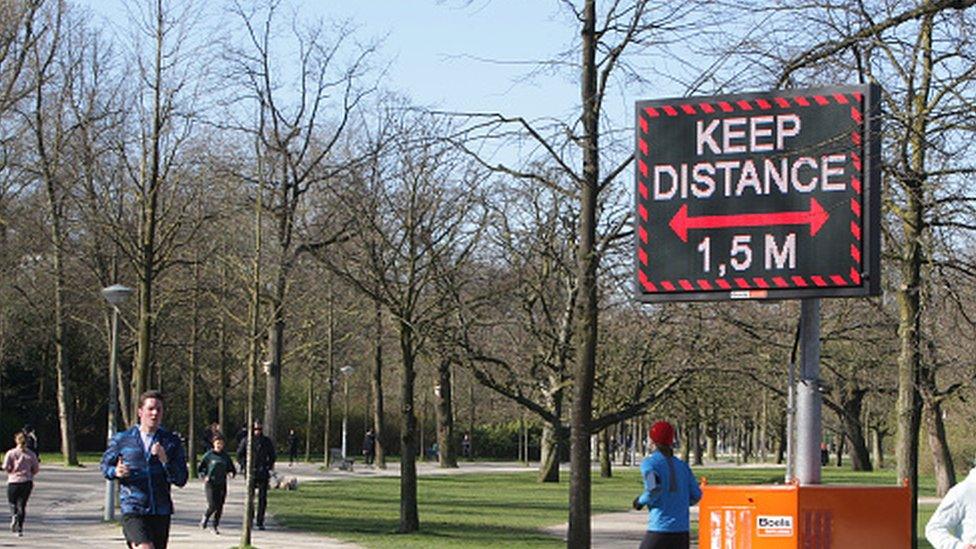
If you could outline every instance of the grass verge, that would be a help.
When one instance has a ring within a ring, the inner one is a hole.
[[[399,511],[399,478],[378,478],[306,483],[297,492],[272,492],[270,506],[278,520],[290,528],[312,532],[374,548],[424,548],[497,547],[534,548],[563,547],[563,543],[541,532],[540,528],[564,523],[567,517],[568,481],[557,484],[538,484],[532,472],[503,474],[473,474],[420,477],[418,497],[421,531],[413,534],[397,534]],[[593,478],[592,513],[624,512],[640,489],[640,479],[637,470],[617,469],[612,479]],[[708,477],[711,484],[770,484],[782,481],[782,470],[771,468],[697,468],[695,474]],[[826,484],[895,484],[894,472],[857,473],[826,467],[823,477]],[[934,505],[923,505],[920,511],[920,535]],[[933,495],[933,479],[921,479],[922,495]]]

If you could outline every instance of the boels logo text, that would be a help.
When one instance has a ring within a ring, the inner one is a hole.
[[[761,537],[788,537],[793,535],[793,516],[758,516],[756,524],[757,530],[757,535]]]

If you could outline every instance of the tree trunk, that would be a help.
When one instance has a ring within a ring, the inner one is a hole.
[[[374,317],[374,357],[371,381],[371,387],[373,398],[373,424],[375,439],[375,466],[380,469],[386,469],[385,449],[383,444],[385,428],[384,396],[382,380],[383,374],[383,348],[382,344],[383,336],[382,314],[381,305],[378,301],[374,301],[375,312]]]
[[[680,445],[680,458],[686,463],[690,463],[691,449],[691,439],[693,435],[694,423],[691,421],[687,420],[680,425],[683,441]]]
[[[74,403],[71,386],[70,373],[70,367],[64,358],[64,298],[63,294],[64,280],[63,263],[60,238],[56,236],[54,258],[55,284],[55,365],[57,380],[57,394],[61,449],[63,459],[65,464],[71,466],[77,466],[78,462],[75,444],[75,437],[72,408]],[[60,223],[55,219],[52,231],[59,232]]]
[[[470,447],[469,454],[470,455],[469,459],[473,461],[476,454],[476,437],[475,433],[476,419],[476,407],[475,390],[476,384],[472,382],[469,386],[469,443]]]
[[[135,410],[140,395],[149,388],[152,358],[153,312],[153,293],[156,270],[158,210],[159,193],[162,185],[161,162],[161,146],[163,138],[163,77],[163,49],[166,24],[162,0],[157,0],[155,8],[155,58],[153,79],[151,87],[153,91],[153,115],[148,154],[148,166],[143,166],[141,175],[143,190],[141,216],[139,226],[140,246],[138,262],[139,290],[139,309],[137,344],[137,353],[133,368],[132,419],[137,417]]]
[[[714,422],[710,420],[707,424],[706,429],[707,429],[706,436],[706,452],[709,460],[713,463],[717,461],[718,447],[718,440],[717,427]]]
[[[883,442],[884,434],[879,427],[874,427],[872,430],[872,454],[874,466],[878,471],[884,468]]]
[[[781,420],[778,425],[778,429],[779,433],[777,443],[777,449],[776,464],[784,464],[785,456],[787,449],[787,440],[788,438],[786,420]]]
[[[243,521],[240,543],[241,547],[251,547],[252,522],[254,515],[254,467],[255,463],[252,425],[255,417],[254,408],[254,400],[256,381],[256,372],[260,349],[260,295],[261,281],[260,272],[262,249],[261,214],[262,207],[263,171],[261,157],[258,156],[257,169],[259,176],[259,183],[255,198],[255,245],[253,263],[253,275],[250,299],[250,337],[247,364],[247,383],[245,428],[246,432],[246,487],[245,491]]]
[[[956,478],[954,464],[947,441],[942,413],[941,402],[934,398],[925,398],[923,416],[925,421],[936,481],[937,497],[944,497],[951,487],[956,484]]]
[[[335,386],[336,386],[334,353],[335,341],[334,297],[331,285],[329,289],[328,310],[327,353],[327,359],[328,377],[323,424],[323,441],[324,445],[323,456],[323,461],[327,467],[331,466],[331,446],[330,441],[331,437],[332,407]]]
[[[307,413],[305,433],[305,463],[310,462],[311,458],[311,453],[312,425],[314,410],[314,374],[309,371],[307,382]]]
[[[199,304],[200,300],[198,294],[200,260],[197,256],[194,266],[194,277],[193,300],[191,318],[191,332],[188,361],[189,371],[188,400],[187,404],[188,412],[187,437],[189,474],[191,478],[197,478],[197,466],[196,415],[196,384],[198,355],[197,351],[199,335]]]
[[[131,427],[135,423],[134,419],[131,415],[130,397],[131,379],[127,379],[123,370],[121,356],[118,357],[117,372],[118,379],[117,382],[119,402],[119,409],[121,413],[123,422],[126,428]]]
[[[399,328],[402,360],[401,399],[401,427],[400,440],[401,444],[400,509],[399,533],[409,533],[419,530],[419,519],[417,497],[417,480],[416,461],[417,455],[416,436],[418,427],[414,407],[415,355],[416,351],[413,333],[413,326],[404,319],[401,319]]]
[[[702,467],[705,448],[702,442],[702,423],[699,419],[694,426],[694,438],[691,442],[693,445],[692,451],[693,465]]]
[[[595,0],[586,0],[583,12],[581,75],[582,135],[580,142],[583,154],[583,174],[580,191],[579,234],[577,266],[579,301],[578,328],[576,365],[573,378],[574,396],[572,405],[570,426],[571,434],[571,470],[567,546],[576,549],[589,549],[591,533],[591,503],[590,438],[598,330],[597,270],[599,262],[595,249],[599,176],[599,122],[596,56],[596,17]]]
[[[921,410],[919,390],[921,369],[921,294],[923,287],[921,268],[926,256],[923,249],[925,200],[923,179],[917,175],[902,180],[906,202],[901,211],[903,238],[900,262],[901,280],[898,288],[900,353],[898,359],[898,393],[897,408],[898,426],[896,448],[898,481],[907,482],[911,490],[911,532],[917,532],[918,465],[919,434]],[[932,79],[932,34],[934,15],[929,14],[922,18],[919,27],[918,46],[920,50],[921,71],[918,86],[908,99],[911,112],[911,129],[908,135],[910,174],[924,174],[926,165],[928,102]],[[917,542],[912,535],[912,548],[917,547]]]
[[[611,435],[610,433],[611,427],[607,427],[600,432],[598,436],[598,448],[600,464],[600,472],[601,478],[612,478],[611,443]]]
[[[227,376],[228,349],[227,336],[227,315],[221,314],[220,319],[218,338],[219,355],[218,362],[218,390],[217,413],[217,421],[222,431],[227,433],[226,416],[227,388],[228,381]],[[220,277],[221,282],[220,291],[220,302],[223,307],[227,303],[227,269],[226,262],[221,262]],[[226,254],[227,250],[225,245],[224,253]]]
[[[845,452],[846,438],[845,436],[838,434],[833,438],[835,438],[836,450],[836,465],[839,469],[843,464],[843,457]]]
[[[559,457],[561,453],[563,433],[563,424],[558,421],[554,423],[546,421],[542,425],[542,436],[539,442],[539,473],[538,477],[539,482],[559,482]],[[546,392],[546,403],[552,411],[553,417],[558,418],[562,417],[563,401],[563,394],[562,389]]]
[[[271,351],[271,355],[266,378],[266,394],[264,414],[264,435],[269,437],[273,441],[277,441],[276,434],[276,425],[280,396],[281,370],[284,353],[284,340],[285,322],[283,308],[285,278],[283,274],[278,279],[278,288],[276,292],[276,299],[272,302],[273,308],[273,324],[271,328],[269,347]]]
[[[65,196],[68,191],[61,186],[59,170],[62,127],[56,123],[54,142],[50,151],[47,146],[44,101],[44,86],[47,80],[47,63],[34,67],[40,74],[36,80],[34,110],[34,131],[37,151],[40,157],[40,167],[45,186],[48,211],[50,218],[50,241],[53,253],[54,301],[54,340],[60,446],[64,463],[70,466],[78,466],[73,419],[74,400],[72,395],[70,365],[65,357],[64,348],[65,324],[64,299],[65,277],[64,265],[65,217]]]
[[[439,390],[435,392],[436,400],[435,406],[437,425],[437,439],[439,451],[439,465],[443,468],[458,468],[455,446],[454,421],[453,419],[451,361],[442,359],[438,366],[438,378]]]
[[[863,426],[861,420],[863,399],[866,391],[860,390],[846,391],[842,405],[843,412],[840,418],[843,424],[846,438],[851,445],[852,471],[871,471],[872,467],[869,452],[865,438]]]
[[[767,432],[768,416],[767,391],[763,391],[762,395],[761,412],[758,424],[759,425],[758,438],[757,444],[759,461],[764,464],[766,460],[766,454],[768,442],[767,440],[768,436]]]

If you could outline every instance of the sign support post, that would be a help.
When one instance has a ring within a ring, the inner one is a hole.
[[[822,398],[820,392],[820,298],[801,299],[801,327],[800,331],[801,359],[801,374],[796,388],[797,402],[797,430],[796,479],[802,485],[821,484],[820,444],[822,435],[822,421],[821,414]]]

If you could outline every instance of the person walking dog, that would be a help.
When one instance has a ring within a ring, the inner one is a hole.
[[[254,459],[254,486],[257,491],[257,511],[255,520],[258,530],[265,530],[264,522],[267,503],[267,495],[271,472],[274,468],[276,459],[276,453],[273,441],[263,434],[263,427],[260,421],[255,421],[253,425],[253,434],[252,438],[254,445],[253,455]],[[247,438],[245,438],[239,446],[237,452],[237,457],[240,464],[240,470],[247,474]]]

